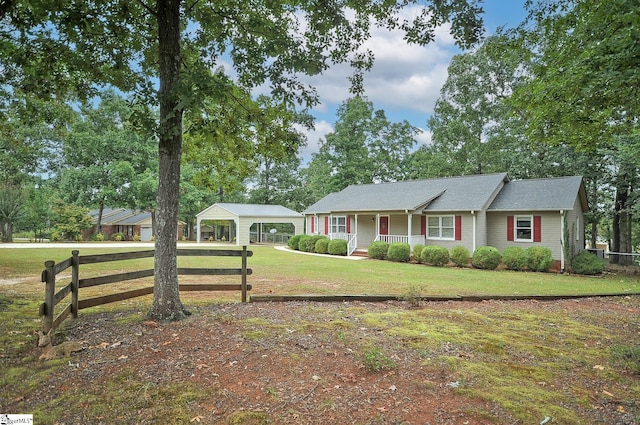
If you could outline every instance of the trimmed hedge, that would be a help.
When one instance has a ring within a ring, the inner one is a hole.
[[[388,248],[387,255],[387,259],[391,261],[398,262],[409,262],[410,258],[411,249],[408,243],[399,242],[395,242],[390,244]]]
[[[315,249],[316,253],[324,254],[328,253],[328,246],[330,241],[328,238],[324,237],[316,242]]]
[[[288,247],[291,249],[298,250],[299,248],[299,242],[300,238],[304,235],[297,235],[290,237],[287,243]]]
[[[346,240],[340,239],[334,239],[329,242],[328,247],[328,253],[333,255],[337,255],[346,256],[347,254],[347,249],[348,243]]]
[[[413,250],[413,257],[415,261],[420,262],[421,260],[421,253],[425,246],[421,244],[415,244]]]
[[[543,272],[547,272],[553,263],[553,259],[551,250],[546,247],[537,246],[533,246],[526,249],[527,259],[527,265],[530,271]]]
[[[435,266],[443,266],[447,264],[449,260],[449,251],[445,247],[429,245],[425,247],[422,251],[421,255],[421,259],[423,263]]]
[[[388,242],[382,241],[374,241],[369,245],[368,250],[368,256],[371,258],[383,260],[386,258],[389,246]]]
[[[298,243],[298,248],[296,248],[300,251],[307,252],[306,250],[307,246],[307,241],[312,237],[309,235],[303,235],[299,238]]]
[[[502,257],[498,249],[494,247],[488,246],[481,246],[476,249],[473,255],[472,262],[473,266],[477,268],[491,270],[495,270],[501,262]]]
[[[453,247],[450,252],[449,256],[451,261],[458,267],[466,267],[468,264],[470,256],[469,250],[463,246],[459,245]]]
[[[577,255],[573,258],[572,267],[574,273],[585,275],[595,275],[600,274],[604,271],[605,265],[605,261],[593,253],[583,250]]]
[[[300,250],[306,252],[315,253],[316,251],[316,245],[317,241],[327,238],[323,235],[313,235],[301,240],[305,241],[299,243],[300,247]]]
[[[502,255],[502,261],[508,269],[516,271],[521,271],[526,269],[528,261],[527,254],[523,248],[515,246],[504,248]]]

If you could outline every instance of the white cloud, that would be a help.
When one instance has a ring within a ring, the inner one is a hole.
[[[324,120],[316,120],[314,128],[310,130],[300,126],[296,126],[296,129],[307,136],[307,145],[299,150],[301,155],[303,164],[307,164],[311,159],[312,153],[318,152],[320,144],[320,140],[325,138],[327,134],[333,132],[334,128],[332,124]]]

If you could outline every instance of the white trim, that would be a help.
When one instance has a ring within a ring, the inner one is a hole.
[[[451,241],[455,240],[456,229],[455,226],[455,215],[427,215],[426,218],[427,221],[426,226],[426,240],[442,240]],[[452,222],[452,227],[446,226],[447,229],[451,228],[453,231],[453,235],[450,237],[443,237],[442,234],[443,227],[442,222],[442,218],[451,218]],[[429,223],[430,218],[438,218],[438,228],[437,226],[439,236],[430,236],[429,231],[430,228]]]
[[[533,215],[514,215],[514,242],[534,242],[534,219]],[[531,237],[528,239],[518,238],[518,218],[528,218],[530,222]]]

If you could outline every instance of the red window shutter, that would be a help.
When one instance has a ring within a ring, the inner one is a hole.
[[[507,216],[507,240],[510,241],[514,241],[514,216]]]
[[[350,234],[350,217],[348,214],[345,219],[346,223],[346,233],[349,234]]]
[[[424,216],[421,216],[421,235],[422,235],[426,236],[427,232],[427,225],[426,216],[422,215]]]
[[[324,231],[325,235],[328,235],[329,233],[329,216],[325,216],[325,226]]]
[[[461,227],[462,225],[462,221],[461,216],[457,215],[455,217],[455,240],[459,241],[462,240],[462,231]]]
[[[533,223],[533,234],[534,242],[541,242],[541,232],[542,234],[541,227],[541,216],[534,216]]]
[[[315,232],[315,226],[316,216],[311,216],[311,233],[314,234]]]

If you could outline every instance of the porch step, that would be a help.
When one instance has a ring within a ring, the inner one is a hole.
[[[361,249],[357,249],[350,255],[353,256],[364,257],[368,257],[368,251],[366,250]]]

